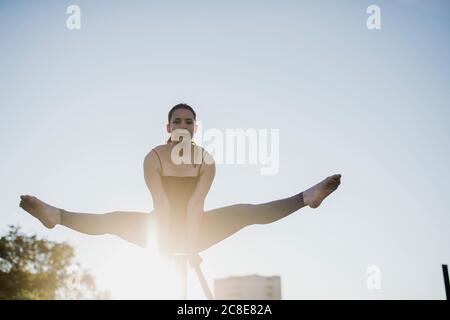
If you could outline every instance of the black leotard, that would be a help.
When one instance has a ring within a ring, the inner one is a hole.
[[[153,149],[158,157],[161,165],[161,178],[164,189],[170,204],[170,228],[169,237],[171,240],[171,248],[176,251],[177,250],[184,250],[187,243],[187,225],[186,221],[187,211],[187,204],[195,189],[198,183],[201,165],[198,165],[199,168],[197,172],[197,176],[189,176],[185,177],[171,176],[164,175],[164,172],[161,159],[155,149]]]

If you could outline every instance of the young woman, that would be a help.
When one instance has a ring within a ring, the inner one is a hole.
[[[156,230],[159,250],[162,255],[170,257],[174,253],[198,253],[229,237],[244,227],[255,224],[268,224],[283,218],[305,206],[317,208],[326,197],[336,190],[340,183],[341,174],[336,174],[328,177],[311,188],[287,198],[259,204],[236,204],[211,210],[204,211],[204,201],[215,177],[215,166],[212,156],[202,148],[194,144],[191,139],[194,135],[197,128],[195,111],[187,104],[178,104],[171,109],[168,115],[167,133],[172,133],[182,131],[190,133],[178,141],[170,138],[166,144],[155,147],[144,158],[144,174],[146,183],[153,199],[154,209],[149,213],[119,211],[102,214],[95,214],[72,212],[51,206],[33,196],[21,195],[20,207],[38,219],[48,228],[52,228],[59,224],[88,235],[112,234],[137,245],[147,247],[148,230]],[[191,152],[189,156],[193,161],[179,164],[173,159],[180,147],[179,143],[190,146]],[[194,154],[199,160],[194,162]]]

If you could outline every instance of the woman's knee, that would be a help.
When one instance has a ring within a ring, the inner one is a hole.
[[[261,212],[260,213],[259,205],[255,204],[243,203],[245,204],[239,204],[239,210],[238,210],[240,219],[243,223],[245,227],[247,225],[258,224],[263,224],[267,223],[263,216]]]
[[[240,205],[242,216],[246,221],[246,225],[259,224],[268,224],[274,221],[272,214],[269,209],[263,205],[265,204],[242,204]]]
[[[99,219],[98,222],[105,234],[116,234],[120,231],[122,223],[121,220],[122,213],[118,211],[112,211],[114,212],[110,212],[103,214],[99,215]]]
[[[239,211],[244,212],[253,212],[256,206],[255,204],[243,203],[241,204],[237,204]]]

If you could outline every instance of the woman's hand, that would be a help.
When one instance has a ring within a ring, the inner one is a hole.
[[[190,254],[188,259],[191,267],[194,268],[198,267],[201,263],[203,259],[201,257],[198,253],[192,253],[194,254]]]

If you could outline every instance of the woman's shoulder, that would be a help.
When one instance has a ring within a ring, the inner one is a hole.
[[[163,156],[163,157],[169,153],[170,153],[170,146],[167,144],[161,144],[161,145],[154,146],[150,152],[156,153],[159,156]]]
[[[164,149],[165,151],[164,145],[160,145],[153,147],[147,154],[145,158],[145,162],[159,162],[160,160],[160,156],[164,154]]]
[[[164,143],[166,144],[161,144],[154,147],[151,149],[154,149],[158,151],[167,149],[168,145],[169,144]]]

